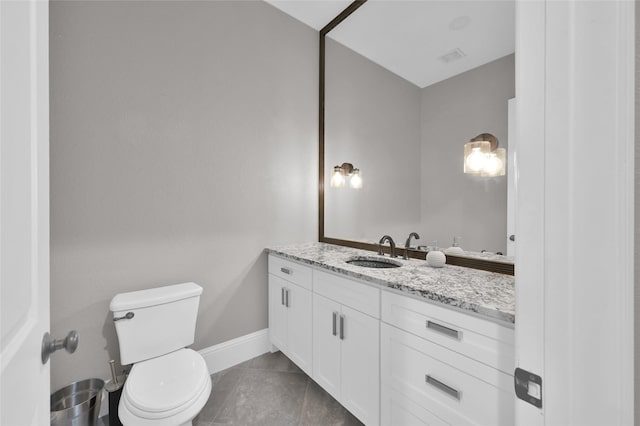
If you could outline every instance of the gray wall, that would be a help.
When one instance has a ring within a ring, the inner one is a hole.
[[[264,249],[268,245],[315,240],[317,223],[317,32],[262,2],[112,2],[52,2],[50,12],[51,104],[51,328],[54,336],[63,336],[70,328],[80,331],[80,345],[76,353],[52,358],[52,390],[80,377],[108,377],[107,360],[118,357],[118,348],[108,306],[115,293],[193,280],[203,286],[194,349],[200,349],[267,327],[267,273]]]
[[[506,254],[507,200],[507,176],[491,178],[463,174],[463,145],[470,139],[481,133],[491,133],[498,138],[500,147],[508,148],[507,133],[507,101],[515,96],[515,55],[510,55],[422,89],[422,180],[421,207],[422,229],[429,240],[437,240],[440,246],[447,247],[452,243],[453,236],[462,236],[462,248],[479,251],[485,249],[492,252],[500,251]]]
[[[362,190],[325,188],[325,236],[376,242],[384,234],[389,234],[400,244],[411,231],[417,231],[422,237],[418,244],[427,244],[436,239],[441,247],[449,247],[454,236],[462,236],[463,249],[506,252],[507,202],[507,176],[491,178],[466,175],[462,171],[464,142],[481,133],[488,132],[498,137],[501,147],[508,148],[507,133],[507,101],[515,96],[515,57],[511,55],[422,89],[328,38],[326,54],[325,149],[325,173],[329,176],[334,165],[349,161],[362,170],[364,185]]]
[[[328,38],[326,45],[325,146],[325,173],[330,178],[333,166],[348,162],[361,169],[363,180],[363,188],[359,190],[348,188],[331,188],[327,185],[325,195],[325,236],[362,240],[378,240],[383,234],[390,234],[397,242],[415,229],[420,219],[420,96],[419,89],[414,85],[340,44]]]

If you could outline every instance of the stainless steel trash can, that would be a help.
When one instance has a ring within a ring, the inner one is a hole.
[[[102,391],[104,387],[104,380],[93,378],[75,382],[53,393],[50,400],[51,406],[51,426],[97,426],[102,396]]]

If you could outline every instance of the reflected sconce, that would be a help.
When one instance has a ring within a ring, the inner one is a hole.
[[[484,133],[475,137],[465,144],[464,149],[464,173],[473,175],[493,177],[498,176],[504,176],[506,168],[506,150],[503,148],[498,148],[498,139],[491,134]]]
[[[349,185],[351,188],[358,189],[362,188],[363,183],[362,178],[360,174],[360,170],[356,168],[350,163],[343,163],[342,165],[338,165],[334,167],[332,175],[330,181],[330,186],[336,188],[344,187],[346,183],[347,179],[349,179]]]

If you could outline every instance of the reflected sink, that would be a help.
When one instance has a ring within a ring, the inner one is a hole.
[[[356,257],[348,259],[348,260],[345,262],[357,266],[371,268],[396,268],[402,266],[402,263],[393,260],[380,257]]]

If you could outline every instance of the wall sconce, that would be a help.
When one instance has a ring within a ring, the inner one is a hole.
[[[482,176],[504,176],[506,167],[506,150],[503,148],[498,148],[498,139],[491,134],[484,133],[475,137],[465,144],[464,149],[464,173]]]
[[[342,163],[344,164],[335,166],[332,175],[330,182],[330,186],[338,188],[340,187],[344,187],[346,182],[346,178],[350,178],[350,187],[356,189],[362,188],[363,182],[360,173],[359,169],[355,168],[351,163]]]

